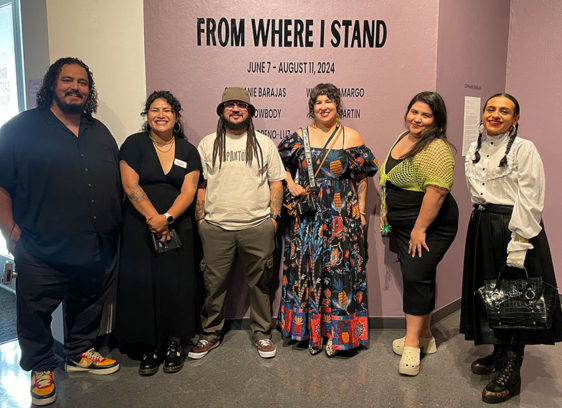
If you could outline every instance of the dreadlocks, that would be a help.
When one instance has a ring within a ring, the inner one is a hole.
[[[246,154],[246,164],[251,164],[255,155],[257,161],[259,170],[263,170],[263,155],[261,147],[258,142],[255,135],[255,130],[250,114],[247,119],[247,131]],[[217,155],[219,160],[219,168],[221,167],[226,155],[226,122],[224,119],[223,115],[220,115],[217,126],[216,136],[213,147],[213,166],[215,166]]]

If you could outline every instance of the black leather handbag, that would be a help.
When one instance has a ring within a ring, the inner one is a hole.
[[[325,144],[321,153],[323,158],[315,173],[313,173],[313,166],[310,148],[308,130],[307,128],[302,128],[302,136],[305,147],[305,153],[310,184],[306,188],[306,193],[300,196],[293,196],[290,192],[286,183],[284,183],[283,196],[283,206],[287,214],[292,217],[301,216],[312,214],[317,211],[317,206],[316,202],[319,190],[317,185],[315,179],[326,159],[334,144],[339,139],[340,131],[344,128],[338,124]],[[332,141],[331,145],[328,147],[329,142]]]
[[[508,267],[503,266],[496,279],[485,281],[483,286],[476,290],[475,295],[481,302],[486,311],[489,325],[492,329],[535,329],[539,330],[550,329],[552,322],[553,310],[558,293],[557,288],[543,281],[541,277],[533,277],[529,278],[527,270],[523,268],[526,278],[512,279],[501,277]]]
[[[306,193],[300,196],[294,196],[290,193],[288,188],[285,183],[283,193],[284,196],[283,201],[283,205],[288,215],[292,217],[301,216],[312,214],[317,210],[316,200],[318,188],[311,189],[307,185]]]

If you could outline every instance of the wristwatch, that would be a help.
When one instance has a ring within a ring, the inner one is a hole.
[[[270,213],[270,219],[271,217],[274,221],[279,222],[281,219],[281,215],[276,214],[274,213]]]
[[[172,224],[175,220],[174,217],[170,214],[166,212],[165,214],[164,212],[164,215],[166,218],[168,224]]]

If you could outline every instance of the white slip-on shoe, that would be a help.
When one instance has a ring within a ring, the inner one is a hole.
[[[437,350],[435,338],[433,336],[428,338],[420,337],[419,341],[421,352],[425,354],[434,354]],[[398,355],[402,355],[404,347],[405,336],[401,338],[395,339],[392,343],[393,352]]]
[[[411,376],[415,376],[419,374],[420,368],[420,348],[411,347],[405,346],[399,365],[399,373],[405,375]]]

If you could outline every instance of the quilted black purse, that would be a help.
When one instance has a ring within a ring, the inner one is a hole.
[[[486,311],[489,325],[492,329],[533,329],[542,330],[551,328],[555,299],[558,294],[557,288],[543,281],[541,277],[533,277],[529,278],[527,270],[523,268],[526,278],[516,279],[503,278],[502,274],[508,266],[503,266],[496,279],[484,281],[484,285],[475,292],[475,296],[479,298]]]

